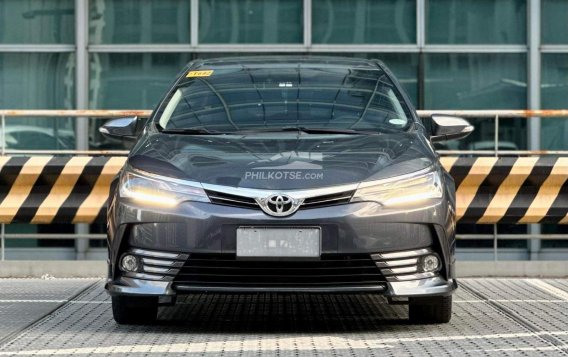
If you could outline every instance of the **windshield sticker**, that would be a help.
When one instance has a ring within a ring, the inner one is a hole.
[[[189,72],[186,77],[188,78],[195,77],[208,77],[212,75],[214,71],[212,70],[202,70],[198,71],[189,71]]]

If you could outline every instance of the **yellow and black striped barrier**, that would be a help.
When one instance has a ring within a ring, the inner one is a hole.
[[[506,158],[486,157],[444,157],[441,162],[454,178],[456,183],[457,216],[460,222],[485,224],[502,223],[553,223],[568,224],[568,157],[543,157]],[[61,223],[83,223],[104,222],[110,183],[125,163],[126,157],[60,157],[39,156],[35,157],[0,157],[0,223],[33,223],[38,224]]]
[[[557,157],[544,156],[540,157],[507,157],[503,158],[491,157],[467,158],[445,157],[441,159],[443,165],[454,178],[456,186],[456,208],[458,220],[463,223],[491,224],[496,223],[517,223],[521,224],[536,223],[553,223],[568,224],[568,157]]]
[[[61,223],[92,223],[96,221],[105,222],[105,207],[108,199],[110,183],[125,163],[127,157],[59,157],[37,156],[35,157],[0,157],[0,223],[33,223],[38,224]]]

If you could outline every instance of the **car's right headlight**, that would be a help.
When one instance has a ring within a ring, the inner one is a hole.
[[[363,182],[359,187],[353,196],[352,201],[374,201],[379,203],[384,206],[396,206],[419,203],[429,199],[440,198],[443,196],[443,192],[440,174],[437,170],[427,170],[412,174],[381,180],[370,182]]]
[[[130,198],[138,202],[155,206],[170,207],[175,206],[184,201],[189,201],[210,202],[207,195],[201,186],[197,183],[183,182],[185,181],[158,175],[152,174],[136,170],[131,170],[127,169],[121,177],[119,192],[120,197]]]

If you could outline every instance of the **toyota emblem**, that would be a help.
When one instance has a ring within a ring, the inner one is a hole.
[[[290,215],[297,211],[303,200],[297,200],[285,194],[274,194],[262,199],[258,199],[257,201],[264,212],[272,216],[281,217]]]

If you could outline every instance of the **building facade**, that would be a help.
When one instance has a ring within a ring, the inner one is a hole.
[[[152,109],[180,69],[191,59],[237,55],[283,54],[359,56],[382,59],[398,77],[418,109],[568,109],[568,1],[564,0],[0,0],[0,109]],[[7,121],[8,147],[26,149],[108,148],[113,147],[96,133],[100,121],[93,120],[89,126],[76,127],[76,120],[69,118],[14,118]],[[503,120],[499,134],[501,142],[509,149],[568,149],[568,120],[556,119],[531,120]],[[500,242],[502,254],[512,259],[527,259],[531,257],[567,257],[566,243],[561,241],[538,242],[520,239]],[[12,240],[7,243],[14,258],[28,257],[30,247],[42,247],[42,256],[57,258],[66,246],[71,256],[76,248],[72,241]],[[493,120],[475,120],[476,132],[465,141],[447,144],[452,149],[481,149],[493,141],[495,130]],[[493,234],[494,230],[510,233],[561,233],[567,231],[555,226],[463,227],[460,232]],[[491,258],[493,242],[462,241],[460,255]],[[7,225],[6,232],[73,232],[77,227],[18,225]],[[99,258],[102,250],[101,242],[91,241],[90,245],[78,249]],[[100,232],[102,227],[90,227],[91,232]],[[78,229],[86,233],[87,226]]]

